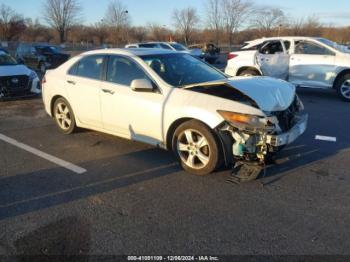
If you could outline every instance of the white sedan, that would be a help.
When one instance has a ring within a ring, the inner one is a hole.
[[[87,52],[75,57],[56,69],[47,71],[43,81],[43,99],[47,113],[52,116],[60,130],[67,135],[79,127],[91,129],[173,150],[185,170],[198,175],[209,174],[222,164],[230,165],[236,161],[246,161],[262,164],[267,157],[285,145],[291,143],[305,131],[307,123],[307,115],[302,114],[303,107],[295,92],[294,86],[284,81],[265,77],[228,79],[226,75],[203,62],[189,55],[171,51],[151,49],[109,49]]]
[[[240,51],[232,52],[228,55],[228,63],[225,72],[231,76],[241,76],[262,75],[274,77],[286,80],[297,86],[313,88],[335,89],[343,100],[350,102],[350,50],[346,47],[323,38],[303,37],[274,37],[270,38],[263,38],[248,42]]]

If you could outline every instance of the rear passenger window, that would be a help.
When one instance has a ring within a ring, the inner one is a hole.
[[[279,53],[284,53],[282,45],[280,41],[272,41],[274,42],[269,42],[264,45],[260,50],[260,53],[265,54],[270,54],[268,55]]]
[[[115,56],[111,56],[109,59],[107,73],[107,81],[119,84],[121,85],[130,86],[132,81],[136,79],[149,79],[145,73],[135,62],[123,57]]]
[[[94,79],[98,80],[101,79],[101,75],[103,68],[104,55],[95,55],[94,56],[90,56],[83,58],[70,69],[68,73],[72,75]]]

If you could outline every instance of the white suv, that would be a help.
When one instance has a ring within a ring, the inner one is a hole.
[[[265,75],[286,80],[298,86],[316,88],[335,88],[342,99],[350,102],[350,51],[347,47],[339,45],[333,42],[323,38],[301,37],[277,37],[275,38],[263,38],[248,42],[240,51],[232,52],[228,55],[228,63],[225,72],[231,76]]]

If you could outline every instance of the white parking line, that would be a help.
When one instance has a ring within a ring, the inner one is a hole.
[[[35,155],[47,160],[57,165],[65,168],[74,172],[78,174],[82,174],[86,172],[87,170],[71,163],[48,154],[44,152],[32,147],[17,141],[0,133],[0,140],[1,140],[19,148],[20,148]]]
[[[318,140],[326,141],[335,142],[337,141],[337,138],[336,137],[332,137],[326,136],[316,135],[315,139]]]

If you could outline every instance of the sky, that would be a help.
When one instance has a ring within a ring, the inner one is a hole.
[[[251,0],[261,6],[273,6],[281,8],[286,14],[295,17],[305,17],[313,15],[319,17],[321,22],[328,25],[350,26],[350,0],[295,0],[291,1],[271,0]],[[132,20],[132,24],[136,26],[145,25],[150,22],[172,27],[172,13],[175,8],[182,8],[191,6],[196,8],[204,24],[205,19],[205,6],[206,0],[122,0],[128,11]],[[44,0],[0,0],[0,4],[5,4],[11,7],[19,13],[32,19],[39,18],[43,23],[41,10]],[[80,0],[83,7],[83,23],[90,24],[100,21],[104,16],[111,0]]]

